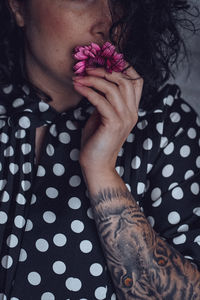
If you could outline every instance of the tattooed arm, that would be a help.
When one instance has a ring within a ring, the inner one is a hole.
[[[99,173],[92,174],[83,170],[83,175],[86,182],[92,206],[97,227],[108,265],[116,290],[119,300],[143,299],[154,300],[162,299],[177,300],[189,300],[200,299],[200,274],[195,266],[192,264],[158,235],[152,228],[123,181],[117,173]]]

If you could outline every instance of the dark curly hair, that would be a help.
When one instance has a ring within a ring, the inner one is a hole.
[[[188,29],[194,33],[198,30],[196,27],[195,20],[199,15],[199,9],[188,0],[108,0],[111,13],[113,19],[113,23],[109,31],[110,40],[124,55],[125,60],[136,69],[136,70],[144,80],[142,103],[147,106],[150,102],[150,99],[157,91],[171,76],[174,77],[173,67],[178,65],[185,57],[188,61],[188,53],[182,35],[182,29]],[[24,62],[24,41],[23,30],[17,26],[8,6],[7,0],[1,0],[0,7],[0,84],[5,85],[11,82],[17,83],[26,82],[27,80]],[[119,39],[115,40],[115,29],[120,29]],[[38,91],[36,86],[34,90]]]

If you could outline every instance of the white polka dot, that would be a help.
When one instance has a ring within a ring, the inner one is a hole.
[[[131,186],[127,183],[125,183],[126,186],[129,192],[131,192]]]
[[[101,300],[106,299],[107,289],[107,287],[98,287],[95,291],[95,295],[96,299]]]
[[[23,216],[18,215],[18,216],[15,217],[14,222],[15,226],[18,228],[23,228],[23,227],[25,224],[25,220]]]
[[[31,185],[30,181],[26,180],[22,180],[21,183],[22,189],[25,191],[29,190],[31,186]]]
[[[167,146],[168,142],[168,141],[167,137],[161,137],[160,146],[160,148],[163,148]]]
[[[198,156],[196,160],[196,164],[197,168],[200,168],[200,156]]]
[[[153,164],[147,164],[147,174],[149,174],[153,167]]]
[[[197,134],[195,129],[194,128],[190,128],[187,133],[189,138],[191,139],[195,139]]]
[[[193,176],[194,174],[193,170],[188,170],[185,174],[184,179],[186,180]]]
[[[192,187],[190,188],[192,193],[195,195],[199,195],[200,188],[198,183],[194,183],[190,186]]]
[[[5,191],[2,193],[1,200],[1,202],[5,202],[4,203],[9,201],[10,197],[8,193]]]
[[[194,240],[194,242],[198,243],[199,247],[200,245],[200,235],[198,235]]]
[[[37,240],[35,244],[36,247],[38,251],[42,252],[46,252],[48,250],[49,246],[48,242],[44,239],[41,238]]]
[[[197,126],[200,127],[200,116],[197,116],[196,121]]]
[[[188,157],[190,155],[191,151],[190,152],[190,147],[186,145],[185,145],[181,147],[180,151],[180,155],[185,158],[186,157]]]
[[[167,165],[163,168],[162,173],[163,177],[169,177],[173,174],[174,170],[174,167],[171,165],[169,164]]]
[[[74,149],[70,152],[70,156],[71,160],[76,161],[80,160],[79,159],[80,151],[78,149]]]
[[[24,155],[26,155],[30,153],[31,151],[31,145],[27,143],[23,144],[22,143],[21,149]]]
[[[45,176],[46,172],[45,168],[43,166],[39,165],[38,164],[37,175],[38,177],[42,177]]]
[[[168,219],[169,223],[175,225],[173,224],[178,224],[180,221],[180,217],[179,213],[178,213],[174,211],[168,214]]]
[[[139,168],[141,164],[141,160],[139,156],[135,156],[132,161],[131,163],[131,167],[134,169],[138,169]]]
[[[148,216],[147,219],[152,227],[154,227],[155,223],[155,219],[151,216]]]
[[[117,300],[116,296],[117,295],[113,293],[111,297],[111,300]]]
[[[178,200],[182,199],[184,195],[183,190],[179,187],[175,187],[172,191],[172,197],[177,200]]]
[[[179,232],[187,232],[189,230],[189,226],[186,224],[184,224],[180,226],[179,227],[177,230]]]
[[[50,224],[55,222],[56,218],[56,216],[54,212],[50,211],[47,211],[43,213],[43,218],[45,222]]]
[[[75,209],[75,210],[80,208],[81,207],[81,203],[80,199],[76,197],[73,197],[69,199],[68,204],[71,209]]]
[[[26,232],[31,231],[33,228],[33,224],[31,220],[29,219],[27,219],[25,229]]]
[[[190,107],[186,104],[182,103],[184,104],[181,104],[181,106],[182,110],[186,112],[190,112],[191,111]]]
[[[44,112],[48,110],[49,109],[49,105],[47,103],[40,101],[39,104],[39,108],[40,112]]]
[[[174,143],[172,142],[166,146],[163,151],[166,155],[171,155],[169,154],[173,153],[174,149]]]
[[[93,247],[91,242],[88,240],[83,240],[80,244],[80,250],[84,253],[90,253],[91,252]]]
[[[174,187],[178,186],[178,183],[177,182],[173,182],[169,187],[168,190],[172,190]]]
[[[175,133],[175,137],[176,137],[182,134],[183,131],[184,133],[184,129],[183,128],[179,128],[179,130]]]
[[[138,114],[141,118],[142,117],[146,115],[148,113],[146,111],[140,108],[139,107]]]
[[[4,179],[0,180],[0,191],[2,191],[5,187],[7,183],[8,182]]]
[[[96,276],[100,276],[101,275],[103,271],[103,268],[99,263],[95,263],[90,266],[90,271],[91,275]]]
[[[160,206],[162,202],[162,198],[161,197],[155,201],[152,205],[154,207],[159,207]]]
[[[50,132],[52,136],[56,137],[57,136],[57,132],[56,125],[54,124],[52,124],[49,130],[49,132]]]
[[[66,280],[65,284],[68,290],[76,292],[80,290],[82,286],[82,285],[81,281],[77,278],[70,277]]]
[[[66,144],[70,143],[71,137],[70,139],[70,135],[66,132],[62,132],[64,133],[60,133],[58,138],[61,143]]]
[[[20,129],[16,131],[15,136],[17,139],[23,139],[26,135],[26,131],[24,129]]]
[[[65,273],[66,269],[66,266],[64,262],[60,261],[56,261],[55,263],[54,261],[53,268],[52,266],[54,272],[57,274],[60,274],[58,275]]]
[[[20,118],[19,123],[20,126],[25,129],[29,128],[31,123],[29,118],[24,116]]]
[[[42,300],[55,300],[55,298],[54,294],[53,294],[50,292],[46,292],[42,294],[41,299]]]
[[[6,242],[9,247],[12,248],[16,247],[18,243],[18,239],[16,235],[12,234],[10,234],[7,239]]]
[[[145,184],[141,182],[138,182],[137,187],[137,194],[140,195],[144,193],[145,189]]]
[[[179,235],[181,236],[176,237],[173,239],[173,243],[177,245],[185,243],[186,239],[186,235],[184,234]]]
[[[0,136],[0,142],[4,143],[5,144],[8,142],[9,138],[7,134],[3,133],[1,133]]]
[[[24,105],[24,100],[22,98],[18,98],[14,100],[12,104],[13,107],[16,108],[21,106]]]
[[[197,208],[193,209],[193,213],[198,216],[200,217],[200,207],[195,207]]]
[[[82,222],[78,220],[74,220],[73,222],[72,220],[71,227],[72,231],[76,233],[80,233],[84,230],[84,226],[83,222]]]
[[[148,121],[146,120],[142,120],[142,121],[137,123],[137,125],[138,129],[142,130],[146,128],[148,125]]]
[[[71,130],[76,130],[77,128],[76,124],[75,124],[70,120],[69,119],[66,123],[66,127]]]
[[[20,299],[15,297],[11,297],[11,299],[9,300],[20,300]]]
[[[14,150],[12,146],[10,146],[4,150],[4,156],[6,157],[10,157],[14,155]]]
[[[19,168],[17,164],[11,163],[10,162],[9,168],[10,172],[14,175],[18,172]]]
[[[0,106],[0,115],[2,115],[6,114],[6,110],[5,106],[1,105]]]
[[[23,85],[22,90],[26,93],[24,94],[29,95],[30,94],[30,90],[28,86],[27,85]]]
[[[1,264],[3,268],[8,269],[12,266],[13,262],[13,260],[11,256],[10,255],[6,255],[2,257]]]
[[[161,197],[161,193],[162,193],[160,188],[157,187],[153,189],[151,193],[151,198],[154,202],[155,201]]]
[[[13,89],[13,85],[10,85],[6,86],[4,89],[3,87],[3,92],[6,94],[10,94],[11,93]],[[3,300],[4,300],[4,299],[3,298]]]
[[[165,105],[172,106],[173,102],[174,104],[174,99],[172,95],[170,95],[166,97],[163,99],[163,102]]]
[[[32,169],[31,163],[27,162],[22,165],[22,169],[24,174],[28,174],[31,173]]]
[[[67,241],[67,239],[65,235],[60,233],[56,234],[53,238],[53,241],[56,246],[61,247],[65,245]]]
[[[151,139],[149,138],[148,138],[144,141],[143,146],[143,148],[146,150],[151,150],[153,146],[153,143]]]
[[[126,141],[130,143],[132,143],[134,141],[135,137],[136,136],[132,133],[130,133],[127,138]]]
[[[87,216],[91,219],[94,219],[92,208],[90,208],[92,207],[88,208],[87,212]]]
[[[81,182],[81,178],[77,175],[75,175],[71,177],[69,181],[70,186],[75,187],[79,186]]]
[[[177,123],[180,122],[181,118],[180,114],[176,112],[172,112],[170,115],[170,118],[173,123]]]
[[[57,176],[61,176],[65,173],[65,169],[63,165],[58,163],[56,164],[54,164],[53,169],[53,173]]]
[[[124,150],[125,149],[121,148],[118,154],[119,157],[122,157],[124,152]]]
[[[20,251],[19,261],[22,262],[24,262],[27,258],[27,252],[22,248]]]
[[[40,284],[41,282],[41,277],[39,273],[37,272],[30,272],[28,275],[28,280],[30,284],[35,286]]]
[[[121,178],[123,176],[124,172],[124,167],[122,166],[118,166],[115,168],[117,172],[120,176]]]
[[[158,132],[158,133],[162,135],[163,134],[163,130],[164,126],[163,122],[160,122],[156,124],[156,129]]]
[[[55,150],[53,146],[54,145],[48,144],[46,148],[46,151],[49,156],[53,156],[55,152]]]
[[[53,199],[57,197],[58,195],[58,190],[52,187],[50,187],[46,189],[46,194],[49,198]]]
[[[0,120],[0,129],[1,129],[5,126],[6,122],[4,120]]]
[[[31,200],[31,205],[36,203],[37,198],[36,197],[33,193]]]

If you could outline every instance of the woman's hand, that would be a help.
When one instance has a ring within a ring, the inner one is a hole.
[[[123,73],[113,72],[110,75],[104,68],[88,69],[86,73],[90,76],[81,77],[81,78],[74,77],[74,87],[80,94],[84,96],[94,105],[95,109],[93,113],[87,122],[85,128],[83,129],[81,141],[81,148],[79,160],[81,167],[88,170],[92,170],[103,171],[107,170],[111,171],[115,170],[115,166],[118,154],[122,146],[133,128],[137,122],[138,116],[138,108],[143,86],[143,80],[132,67]],[[76,85],[78,83],[84,86]]]

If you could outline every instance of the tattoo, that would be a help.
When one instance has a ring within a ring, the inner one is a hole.
[[[200,299],[200,274],[195,265],[191,263],[186,259],[177,251],[168,244],[154,231],[137,204],[129,191],[121,188],[115,189],[106,188],[102,190],[96,195],[90,195],[93,207],[94,214],[101,241],[106,257],[108,265],[113,281],[115,285],[117,294],[120,300],[142,299],[155,300],[162,299],[177,300],[181,299],[188,300],[196,300]]]

